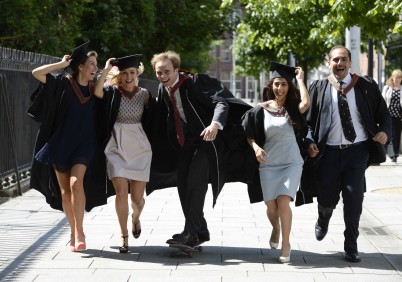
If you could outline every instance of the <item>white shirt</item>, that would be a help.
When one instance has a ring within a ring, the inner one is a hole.
[[[327,141],[327,145],[333,145],[352,144],[344,136],[339,113],[338,103],[338,99],[337,90],[331,84],[332,107],[331,122],[330,129]],[[347,94],[346,97],[348,104],[352,120],[353,125],[356,133],[356,138],[353,143],[364,141],[368,139],[368,135],[363,125],[361,116],[356,105],[355,92],[353,87]],[[342,86],[344,89],[350,84],[352,79],[351,75],[347,75],[342,81],[344,82]]]
[[[183,106],[180,95],[179,88],[177,88],[174,94],[174,96],[176,101],[176,105],[179,112],[180,116],[185,123],[187,123],[187,121],[184,112]],[[216,121],[211,121],[214,123],[218,124],[220,130],[224,129],[221,123]],[[179,80],[179,75],[173,84],[174,86]],[[169,96],[170,94],[168,87],[165,87],[165,88],[167,92]]]
[[[185,116],[181,99],[180,95],[179,88],[177,88],[174,94],[175,99],[176,101],[176,105],[180,115],[181,119],[186,123],[187,123],[186,117]],[[179,75],[173,84],[174,86],[179,80]],[[168,94],[169,96],[170,94],[168,87],[165,87]]]

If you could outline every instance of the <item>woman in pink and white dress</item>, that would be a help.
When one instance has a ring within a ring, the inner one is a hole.
[[[106,66],[96,82],[94,89],[94,95],[103,100],[104,112],[106,116],[107,132],[105,152],[107,163],[107,173],[113,184],[116,194],[115,206],[121,230],[122,245],[119,249],[120,253],[128,253],[128,234],[127,223],[129,211],[128,200],[128,193],[130,189],[132,212],[132,233],[134,238],[138,238],[141,233],[140,216],[145,204],[144,193],[146,184],[149,180],[152,152],[150,144],[141,123],[144,111],[149,105],[151,97],[147,89],[138,86],[138,77],[143,71],[143,66],[139,59],[140,55],[131,55],[123,58],[111,58],[106,62]],[[118,71],[111,72],[113,65],[118,66]],[[104,86],[106,81],[108,85]]]

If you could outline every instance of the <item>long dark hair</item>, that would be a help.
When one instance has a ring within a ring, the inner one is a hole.
[[[285,105],[284,106],[289,116],[293,126],[297,129],[301,129],[303,123],[303,119],[300,113],[299,108],[299,103],[301,102],[300,93],[293,83],[287,78],[283,78],[287,81],[288,87],[288,91],[286,97]],[[262,97],[263,101],[273,100],[275,99],[275,95],[273,91],[273,83],[274,79],[270,79],[266,85],[263,90]]]
[[[87,56],[82,58],[81,59],[78,64],[77,63],[73,69],[72,68],[72,72],[71,76],[75,79],[77,79],[79,72],[79,67],[81,64],[85,64],[89,57],[94,56],[96,59],[98,56],[96,51],[89,51],[87,54]]]

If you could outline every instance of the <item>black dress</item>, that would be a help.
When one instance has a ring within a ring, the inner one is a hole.
[[[93,113],[93,100],[91,96],[89,85],[83,86],[76,84],[75,92],[71,83],[75,83],[66,77],[63,77],[61,81],[64,85],[63,86],[66,91],[66,95],[70,96],[70,103],[65,116],[60,125],[42,149],[36,154],[36,160],[53,165],[57,170],[62,172],[70,169],[74,164],[82,164],[88,166],[93,156],[95,150],[96,142]],[[48,76],[47,78],[53,79],[53,76]]]

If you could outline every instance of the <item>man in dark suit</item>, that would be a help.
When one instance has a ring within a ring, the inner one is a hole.
[[[206,241],[210,241],[210,237],[203,211],[204,203],[209,183],[211,183],[215,205],[217,197],[225,182],[241,181],[250,183],[246,179],[247,171],[254,173],[251,168],[255,168],[253,157],[247,149],[246,139],[241,126],[240,118],[251,106],[236,98],[232,94],[221,82],[214,78],[204,74],[192,74],[188,72],[179,70],[180,64],[180,58],[178,54],[172,51],[168,51],[154,56],[151,62],[160,84],[158,91],[157,109],[153,115],[154,123],[158,128],[152,131],[159,136],[150,138],[153,152],[150,181],[146,188],[148,194],[153,190],[166,187],[177,186],[185,221],[184,231],[179,234],[175,234],[166,243],[177,246],[193,246]],[[256,196],[254,201],[262,200],[257,188]],[[249,160],[249,165],[247,170],[247,155]],[[253,202],[252,195],[249,199]]]
[[[345,239],[344,243],[345,259],[351,262],[357,262],[361,260],[358,254],[357,241],[360,216],[362,211],[363,199],[365,188],[365,170],[373,159],[376,147],[374,142],[385,144],[391,134],[391,120],[385,103],[377,84],[370,77],[361,77],[348,71],[351,67],[351,52],[343,46],[335,46],[330,51],[327,63],[331,73],[327,79],[314,81],[309,88],[309,93],[311,100],[311,106],[307,113],[308,132],[306,142],[309,156],[318,159],[319,163],[315,174],[317,187],[318,219],[315,228],[315,234],[318,241],[322,240],[327,233],[329,221],[340,198],[339,194],[342,193],[345,228],[344,235]]]

